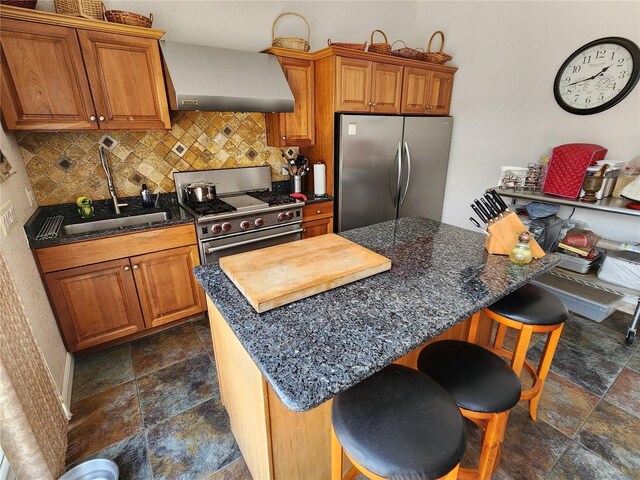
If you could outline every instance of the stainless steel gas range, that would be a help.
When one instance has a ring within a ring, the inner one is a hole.
[[[213,263],[223,256],[301,239],[302,208],[305,203],[292,198],[287,194],[271,191],[271,172],[269,166],[185,172],[175,172],[174,177],[179,204],[196,219],[196,228],[202,264]],[[188,202],[183,188],[199,180],[214,183],[216,187],[217,198],[198,203]]]

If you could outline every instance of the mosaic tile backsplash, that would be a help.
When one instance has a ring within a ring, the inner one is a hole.
[[[121,197],[138,195],[144,182],[152,192],[174,192],[173,172],[249,166],[271,165],[273,181],[288,179],[281,174],[283,162],[280,149],[266,146],[265,116],[261,113],[214,112],[172,112],[172,129],[168,131],[141,131],[17,132],[16,137],[39,205],[47,205],[74,202],[78,196],[86,195],[93,199],[109,199],[106,177],[99,162],[98,149],[101,143],[108,147],[108,158],[117,193]]]

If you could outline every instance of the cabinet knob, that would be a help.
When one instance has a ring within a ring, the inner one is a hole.
[[[372,102],[368,102],[367,104],[368,106],[372,106],[374,104]]]
[[[371,103],[372,106],[376,106],[377,104],[377,102],[375,102]]]
[[[321,210],[316,210],[316,214],[320,214],[321,212]]]
[[[91,122],[95,122],[96,121],[96,117],[97,116],[93,115],[89,117],[89,119]]]
[[[125,271],[129,271],[130,270],[130,266],[126,265],[128,266],[126,266],[123,268]]]
[[[288,137],[284,136],[283,135],[282,140],[286,140],[287,138]]]
[[[105,117],[104,116],[100,116],[99,119],[100,123],[101,122],[105,121]]]
[[[133,270],[138,270],[139,268],[140,267],[136,264],[137,265],[133,265]]]

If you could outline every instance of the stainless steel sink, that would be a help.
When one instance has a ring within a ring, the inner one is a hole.
[[[79,234],[121,227],[141,225],[168,220],[169,216],[167,212],[156,212],[156,213],[102,220],[84,223],[67,225],[62,228],[62,232],[67,235]]]

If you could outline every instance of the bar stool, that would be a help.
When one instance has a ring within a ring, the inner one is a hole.
[[[407,367],[393,364],[333,398],[331,415],[332,421],[332,480],[342,480],[343,451],[354,466],[347,473],[343,480],[352,480],[361,473],[373,480],[392,479],[439,479],[454,480],[465,448],[465,429],[464,422],[454,401],[440,385],[426,375]]]
[[[510,360],[511,367],[519,378],[523,368],[527,371],[533,381],[532,387],[522,392],[520,400],[529,400],[529,410],[531,418],[535,421],[537,417],[537,410],[544,385],[565,322],[568,317],[568,312],[564,304],[556,296],[544,289],[535,285],[527,284],[481,311],[499,324],[493,346],[487,348],[497,354]],[[533,333],[547,333],[547,340],[537,370],[526,358],[526,356]],[[507,349],[503,345],[508,328],[519,330],[518,340],[513,351]],[[475,343],[480,311],[472,317],[468,340]]]
[[[482,347],[468,342],[456,340],[445,340],[429,344],[420,353],[418,360],[418,369],[438,382],[455,400],[463,416],[478,425],[483,431],[482,448],[478,465],[474,468],[460,468],[458,478],[463,479],[490,479],[499,462],[499,457],[510,410],[518,403],[521,392],[520,381],[514,372],[501,358]]]

